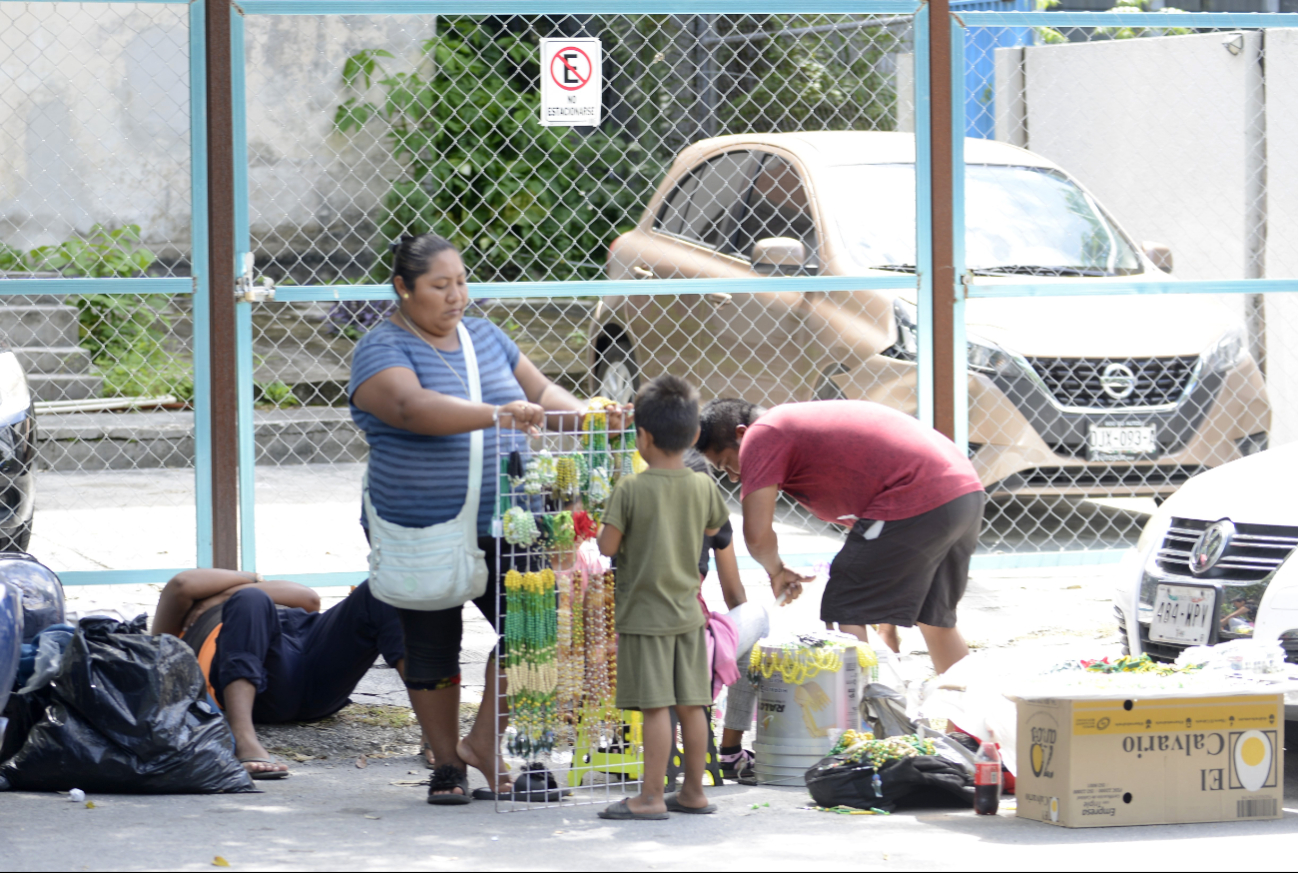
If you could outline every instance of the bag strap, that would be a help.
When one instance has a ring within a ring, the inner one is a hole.
[[[471,432],[468,487],[464,506],[461,512],[461,517],[467,527],[468,543],[472,546],[477,542],[477,518],[479,509],[482,480],[484,441],[483,431],[479,429]],[[462,318],[457,327],[457,331],[463,353],[468,378],[467,383],[471,402],[481,403],[481,385],[476,353],[470,333]]]

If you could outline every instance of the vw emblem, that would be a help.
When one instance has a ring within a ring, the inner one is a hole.
[[[1106,365],[1100,377],[1101,386],[1104,392],[1115,400],[1124,400],[1134,392],[1136,385],[1136,377],[1132,370],[1124,364],[1118,363],[1111,363]]]
[[[1229,546],[1236,532],[1235,527],[1230,520],[1224,519],[1211,524],[1201,535],[1192,548],[1189,561],[1191,571],[1197,576],[1210,571],[1218,562]]]

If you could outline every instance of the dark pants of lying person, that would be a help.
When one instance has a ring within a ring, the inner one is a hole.
[[[183,637],[195,650],[208,680],[209,689],[219,704],[224,706],[223,691],[234,680],[245,679],[255,686],[257,693],[253,710],[254,723],[276,723],[317,720],[335,713],[349,703],[349,696],[380,653],[391,667],[404,656],[401,629],[395,609],[374,599],[365,581],[340,603],[320,613],[276,605],[266,593],[255,588],[238,589],[226,602],[202,614]]]

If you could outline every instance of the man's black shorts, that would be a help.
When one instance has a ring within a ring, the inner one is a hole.
[[[981,490],[961,496],[926,513],[906,519],[885,522],[876,539],[865,539],[875,520],[860,519],[851,530],[844,546],[832,563],[821,606],[822,621],[856,625],[885,623],[908,627],[918,623],[939,627],[955,627],[957,606],[966,589],[970,559],[976,548],[987,494]]]

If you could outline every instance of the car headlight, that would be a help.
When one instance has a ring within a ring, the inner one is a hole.
[[[967,343],[967,361],[968,369],[987,374],[996,374],[1005,373],[1015,369],[1015,362],[1013,357],[995,344],[978,338],[970,338]]]
[[[1233,328],[1202,352],[1200,356],[1200,365],[1202,372],[1221,372],[1234,366],[1246,351],[1247,341],[1244,330],[1240,328]]]
[[[15,354],[11,352],[2,352],[0,356],[0,425],[10,424],[20,419],[27,414],[31,401],[27,380]]]

